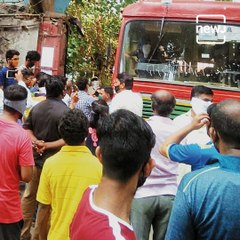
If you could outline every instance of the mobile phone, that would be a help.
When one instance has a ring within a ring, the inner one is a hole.
[[[17,73],[17,70],[8,70],[6,73],[6,78],[15,78],[15,74]]]

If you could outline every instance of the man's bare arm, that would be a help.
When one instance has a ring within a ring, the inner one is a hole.
[[[30,182],[32,178],[33,170],[33,166],[21,166],[20,169],[20,175],[21,181],[28,182]]]
[[[41,140],[38,140],[34,142],[34,146],[38,153],[41,154],[47,149],[54,149],[59,148],[65,145],[65,141],[62,139],[60,139],[55,141],[49,142],[45,142]]]
[[[194,130],[199,129],[204,125],[208,123],[209,123],[209,118],[208,114],[202,114],[195,116],[190,124],[186,125],[185,127],[180,129],[168,137],[163,143],[160,147],[159,151],[163,156],[167,157],[167,150],[169,145],[175,143],[179,144],[190,132]]]
[[[50,205],[46,205],[41,203],[39,203],[38,210],[37,214],[36,225],[38,229],[39,235],[39,240],[47,240],[47,237],[49,229],[49,223],[51,207]]]
[[[33,133],[32,130],[26,129],[26,130],[30,135],[32,140],[33,146],[37,151],[40,155],[41,154],[47,149],[53,149],[61,147],[65,145],[65,143],[63,139],[59,139],[55,141],[50,142],[46,142],[40,139],[37,139]]]

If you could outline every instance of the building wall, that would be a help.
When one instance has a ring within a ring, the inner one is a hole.
[[[7,14],[1,15],[0,13],[0,37],[1,35],[0,42],[0,66],[3,66],[5,62],[5,52],[9,49],[17,49],[20,53],[20,65],[24,63],[25,58],[27,51],[32,50],[36,50],[37,48],[38,35],[39,29],[40,17],[35,15],[21,15]]]

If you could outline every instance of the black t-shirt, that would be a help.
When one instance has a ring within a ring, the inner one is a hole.
[[[50,142],[58,140],[61,138],[58,129],[59,122],[64,113],[69,109],[63,101],[58,99],[49,98],[35,105],[31,111],[26,121],[23,126],[24,129],[32,130],[34,135],[38,140],[42,140],[46,142]],[[35,165],[42,168],[44,161],[49,157],[53,155],[60,150],[60,148],[52,150],[45,150],[41,157],[35,150],[34,153]]]

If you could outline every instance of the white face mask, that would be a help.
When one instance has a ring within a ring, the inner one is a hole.
[[[195,113],[197,115],[204,113],[207,113],[207,108],[213,103],[209,101],[205,101],[201,99],[194,97],[193,97],[191,101],[192,109]]]
[[[144,54],[144,58],[147,58],[151,50],[151,45],[149,44],[144,44],[142,48],[143,54]]]

